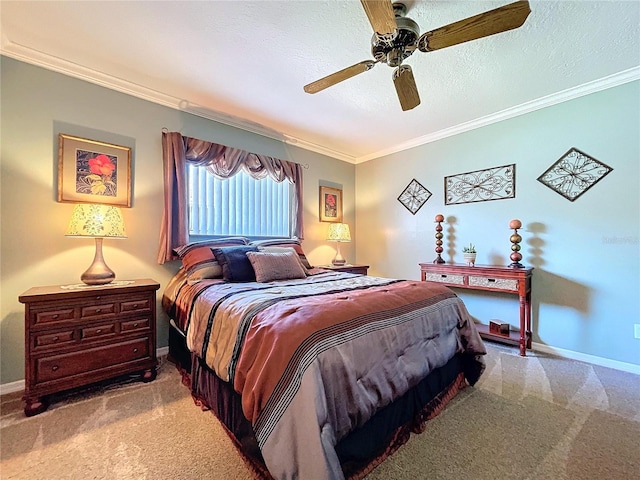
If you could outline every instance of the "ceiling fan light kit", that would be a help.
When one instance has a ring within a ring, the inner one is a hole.
[[[363,61],[322,78],[305,86],[304,91],[308,93],[315,93],[369,70],[378,63],[384,63],[395,68],[392,77],[403,112],[421,104],[418,91],[411,67],[401,63],[416,51],[429,52],[514,29],[522,26],[531,11],[528,1],[518,1],[453,23],[425,33],[421,35],[417,23],[406,16],[406,7],[404,3],[376,0],[361,0],[363,8],[374,31],[371,50],[374,60]]]

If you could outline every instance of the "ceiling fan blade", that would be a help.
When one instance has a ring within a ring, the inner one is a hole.
[[[382,36],[386,35],[395,34],[397,26],[394,12],[392,4],[390,0],[360,0],[375,33]]]
[[[369,70],[374,66],[376,62],[371,60],[367,60],[356,64],[346,68],[322,78],[305,86],[304,87],[304,91],[308,93],[313,94],[352,77]]]
[[[393,80],[403,112],[414,108],[420,104],[420,100],[417,88],[411,67],[408,65],[402,65],[394,69]]]
[[[420,51],[427,52],[447,47],[521,27],[531,11],[528,1],[518,1],[511,4],[467,18],[422,34],[418,41],[418,47]]]

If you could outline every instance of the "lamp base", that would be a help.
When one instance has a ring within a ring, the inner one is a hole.
[[[82,282],[88,285],[102,285],[110,283],[115,279],[115,274],[113,271],[98,273],[94,272],[90,267],[87,271],[82,274],[80,278]]]
[[[332,259],[332,264],[335,266],[342,266],[346,264],[346,260],[345,260],[340,251],[340,242],[337,242],[337,251],[335,256],[333,260]]]
[[[82,282],[88,285],[102,285],[110,283],[115,279],[115,273],[105,264],[102,252],[102,238],[96,238],[96,250],[93,262],[91,265],[80,277]]]

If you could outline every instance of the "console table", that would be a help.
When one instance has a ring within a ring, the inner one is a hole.
[[[420,263],[421,281],[431,281],[457,288],[507,293],[518,295],[520,308],[519,332],[511,331],[507,334],[503,334],[491,332],[488,325],[476,324],[482,338],[510,344],[519,345],[520,356],[526,356],[526,349],[531,347],[531,281],[533,268],[516,268],[496,266],[470,266],[462,264],[450,264]]]

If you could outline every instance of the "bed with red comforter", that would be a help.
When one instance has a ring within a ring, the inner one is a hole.
[[[195,398],[217,414],[258,477],[317,479],[361,478],[408,438],[408,432],[422,430],[426,419],[438,412],[465,384],[475,384],[484,369],[485,348],[462,301],[451,290],[436,283],[366,276],[311,268],[298,278],[264,281],[226,281],[220,278],[200,278],[193,283],[182,268],[165,289],[162,306],[171,318],[170,355],[181,360]]]

